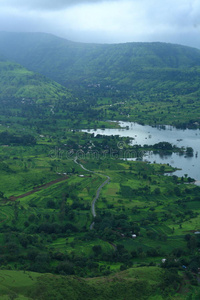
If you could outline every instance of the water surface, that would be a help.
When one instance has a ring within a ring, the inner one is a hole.
[[[98,134],[109,136],[114,135],[118,135],[121,137],[128,137],[133,138],[131,144],[144,146],[145,145],[152,145],[156,143],[165,141],[170,143],[179,147],[192,147],[194,151],[194,155],[192,157],[188,157],[184,155],[180,155],[177,153],[173,153],[170,155],[164,155],[154,154],[151,152],[144,156],[143,159],[151,162],[162,163],[168,163],[174,167],[182,169],[173,173],[178,176],[183,176],[186,174],[191,177],[200,182],[200,130],[182,129],[178,129],[171,126],[167,126],[153,127],[146,125],[141,125],[136,123],[130,122],[119,122],[121,128],[117,129],[108,129],[84,130],[82,131],[92,133],[96,136]]]

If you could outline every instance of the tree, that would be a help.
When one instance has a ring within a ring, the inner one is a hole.
[[[96,255],[99,255],[102,251],[102,247],[99,245],[94,245],[92,249]]]
[[[193,153],[194,151],[192,147],[187,147],[186,150],[186,155],[189,156],[193,156]]]
[[[181,191],[179,187],[175,187],[174,190],[175,195],[177,196],[181,196]]]
[[[154,191],[155,195],[160,195],[161,193],[160,188],[157,187]]]
[[[56,272],[62,274],[64,273],[66,275],[73,275],[74,273],[74,266],[71,262],[67,261],[63,261],[65,262],[61,262],[56,268]]]
[[[30,222],[34,222],[36,218],[35,214],[31,214],[28,218],[29,223]]]
[[[56,206],[55,202],[51,199],[50,198],[47,202],[47,208],[54,209],[56,208]]]
[[[197,244],[196,237],[195,236],[191,236],[189,240],[188,241],[187,246],[191,251],[195,250],[196,246],[197,248]]]
[[[27,246],[29,243],[29,241],[26,235],[22,233],[22,234],[19,235],[19,241],[22,246],[22,247],[27,248]]]
[[[4,199],[4,193],[0,191],[0,199]]]
[[[167,269],[169,270],[165,270],[162,280],[161,288],[164,290],[168,290],[172,289],[173,290],[177,289],[178,284],[181,282],[181,278],[178,274],[177,270],[173,269],[171,270]]]

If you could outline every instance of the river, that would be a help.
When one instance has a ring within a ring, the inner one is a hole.
[[[192,147],[194,151],[193,157],[189,157],[185,155],[180,155],[177,153],[172,153],[172,155],[166,155],[154,154],[150,152],[143,157],[143,160],[146,160],[150,162],[163,163],[169,163],[171,166],[182,169],[172,173],[178,176],[183,176],[186,174],[191,177],[200,182],[200,129],[193,130],[189,129],[178,129],[171,126],[167,126],[153,127],[146,125],[141,125],[136,123],[130,122],[121,122],[120,120],[119,125],[122,127],[118,129],[99,129],[81,130],[92,134],[93,132],[95,136],[98,134],[110,136],[113,135],[118,135],[121,137],[128,137],[133,138],[131,144],[144,146],[145,145],[152,145],[156,143],[165,141],[170,143],[179,147]]]

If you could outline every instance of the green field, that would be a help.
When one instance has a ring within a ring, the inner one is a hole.
[[[77,44],[44,34],[22,34],[17,44],[18,34],[0,33],[0,51],[11,60],[24,64],[28,69],[0,55],[0,240],[0,299],[68,299],[72,300],[137,299],[163,300],[174,299],[199,299],[200,235],[200,187],[194,184],[194,180],[186,175],[180,178],[172,174],[176,170],[168,164],[152,164],[142,161],[141,153],[152,151],[163,153],[193,154],[192,147],[180,148],[164,141],[150,146],[131,146],[131,138],[127,137],[96,135],[79,129],[119,128],[118,120],[138,122],[155,126],[168,124],[184,129],[189,128],[198,129],[200,108],[199,96],[200,60],[199,50],[176,45],[157,43],[130,43],[123,45],[88,45]],[[122,143],[124,151],[130,151],[135,161],[123,161]],[[32,58],[27,60],[27,49]],[[168,177],[165,172],[172,173]]]

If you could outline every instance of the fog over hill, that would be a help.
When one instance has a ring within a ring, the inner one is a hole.
[[[99,87],[95,89],[96,98],[92,101],[95,103],[98,94],[101,98],[105,90],[111,89],[117,91],[117,95],[133,96],[137,99],[144,99],[158,102],[164,99],[167,101],[173,101],[180,96],[192,98],[195,102],[200,93],[200,50],[193,48],[173,44],[161,43],[136,43],[114,44],[89,44],[72,42],[55,36],[50,34],[40,33],[10,33],[0,32],[0,53],[9,60],[19,63],[29,70],[42,74],[77,93],[79,98],[84,97],[88,100],[88,87]]]
[[[159,80],[167,80],[171,77],[180,76],[180,72],[187,71],[200,66],[200,50],[184,46],[164,43],[144,43],[106,44],[88,44],[72,42],[55,36],[50,34],[40,33],[10,33],[0,32],[0,52],[10,60],[17,62],[29,69],[42,74],[68,87],[78,84],[91,83],[95,81],[107,84],[124,85],[130,89],[133,87],[133,81],[136,82],[139,78],[151,80],[152,76]],[[179,74],[176,74],[177,69]],[[149,73],[151,74],[149,79]],[[181,77],[184,77],[182,73]]]

